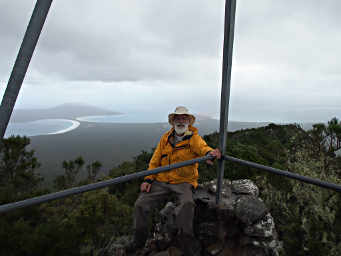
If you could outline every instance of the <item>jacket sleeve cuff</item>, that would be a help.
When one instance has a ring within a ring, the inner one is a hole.
[[[212,148],[210,150],[209,148],[205,154],[206,157],[210,152],[214,151]]]
[[[150,184],[152,184],[154,180],[150,179],[145,179],[144,181]]]

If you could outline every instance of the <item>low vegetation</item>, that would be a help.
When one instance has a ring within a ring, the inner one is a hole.
[[[141,179],[107,188],[32,207],[25,208],[4,214],[0,217],[0,255],[100,255],[111,239],[131,232],[133,204],[137,197]],[[225,178],[234,179],[248,178],[253,180],[260,188],[261,196],[269,208],[276,222],[279,237],[283,242],[283,255],[341,255],[341,195],[336,192],[299,182],[226,161]],[[227,154],[239,158],[335,183],[341,184],[341,157],[336,157],[334,153],[340,146],[340,124],[335,117],[327,125],[317,124],[309,131],[305,131],[297,125],[279,125],[271,124],[265,127],[238,131],[228,134]],[[98,177],[101,169],[101,162],[87,163],[80,157],[70,161],[64,161],[61,166],[65,173],[55,179],[53,188],[46,189],[41,186],[42,179],[37,172],[39,164],[32,151],[28,151],[29,138],[12,137],[4,140],[0,157],[0,203],[3,204],[76,186],[92,183],[99,180],[112,178],[146,169],[153,152],[143,151],[131,161],[123,163],[111,170],[108,177]],[[200,182],[211,180],[216,177],[216,166],[208,166],[204,163],[199,166]],[[203,137],[211,147],[217,147],[219,134],[215,133]]]

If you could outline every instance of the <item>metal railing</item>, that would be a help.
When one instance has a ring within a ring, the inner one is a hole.
[[[5,204],[0,206],[0,213],[9,211],[17,209],[50,201],[64,198],[69,196],[78,194],[86,192],[103,188],[108,186],[117,184],[125,182],[142,177],[167,171],[189,165],[199,162],[208,160],[213,158],[210,156],[206,156],[204,157],[198,158],[162,167],[157,168],[152,170],[146,170],[131,174],[100,182],[73,188],[68,189],[54,193],[49,194],[24,200],[12,203]]]
[[[213,159],[213,156],[206,156],[204,157],[198,158],[161,167],[151,170],[146,170],[108,180],[73,188],[68,189],[54,193],[49,194],[24,200],[12,203],[5,204],[0,206],[0,213],[8,212],[16,209],[30,206],[35,205],[54,200],[59,199],[78,194],[103,188],[113,185],[126,182],[132,180],[146,176],[163,172],[200,162]],[[278,175],[283,176],[303,182],[319,186],[325,188],[341,192],[341,185],[335,184],[304,176],[294,173],[277,169],[252,162],[247,161],[236,158],[229,156],[223,155],[221,161],[224,160],[232,161],[243,165],[259,169]]]
[[[337,191],[337,192],[341,192],[341,185],[327,182],[301,175],[291,172],[282,170],[267,166],[244,160],[239,159],[234,157],[224,155],[223,158],[226,160],[234,162],[250,167],[258,169],[274,174],[287,177],[288,178],[295,179],[302,182],[319,186],[325,188]]]
[[[33,54],[35,49],[53,0],[37,0],[26,31],[15,63],[0,106],[0,138],[3,138],[16,102],[19,92],[23,82]],[[232,64],[233,41],[234,37],[234,29],[236,6],[236,0],[226,0],[225,3],[224,41],[223,50],[222,75],[221,105],[220,122],[220,147],[225,154],[226,134],[228,123],[229,102],[230,94],[230,87]],[[224,160],[221,160],[217,171],[218,177],[218,181],[216,202],[219,203],[219,201],[221,190],[221,179],[224,175]],[[0,148],[3,146],[0,140]]]
[[[221,183],[224,176],[224,161],[227,160],[251,167],[311,184],[341,192],[341,185],[330,183],[308,177],[247,161],[224,155],[225,150],[228,121],[232,59],[234,28],[236,5],[236,0],[226,0],[225,7],[224,41],[223,52],[222,85],[221,97],[220,132],[219,148],[222,149],[223,156],[219,163],[217,193],[216,202],[219,203],[221,188]],[[52,2],[52,0],[37,0],[35,7],[28,26],[5,92],[0,108],[0,128],[1,137],[2,139],[9,121],[20,89],[36,45],[44,24]],[[151,170],[147,170],[105,181],[73,188],[17,202],[6,204],[0,206],[0,212],[6,212],[20,208],[35,205],[46,202],[67,197],[73,195],[102,188],[131,180],[148,175],[167,171],[184,166],[211,159],[210,155],[203,157]]]

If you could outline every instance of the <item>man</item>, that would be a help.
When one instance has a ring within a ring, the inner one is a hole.
[[[144,177],[144,181],[140,187],[141,192],[135,204],[134,221],[134,249],[136,249],[144,247],[148,233],[148,216],[152,209],[158,206],[158,204],[169,197],[170,193],[176,194],[178,201],[178,205],[175,210],[176,216],[176,224],[178,229],[178,233],[182,238],[183,242],[188,241],[195,241],[193,231],[193,221],[195,205],[192,196],[192,188],[196,188],[198,185],[197,181],[198,177],[198,163],[192,165],[170,170],[170,171]],[[204,156],[209,154],[220,160],[221,154],[218,149],[213,149],[207,145],[205,141],[200,136],[196,128],[192,126],[195,121],[195,117],[189,113],[188,109],[182,106],[178,106],[174,113],[169,114],[168,119],[172,128],[162,136],[160,140],[149,164],[149,169],[153,169],[162,166],[164,166]],[[187,250],[184,255],[196,255],[192,246],[188,244],[189,249],[181,248]],[[214,164],[209,159],[207,164]]]

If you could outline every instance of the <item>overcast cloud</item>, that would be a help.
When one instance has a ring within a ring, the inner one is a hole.
[[[98,0],[54,0],[15,108],[49,107],[68,102],[86,103],[122,112],[129,111],[164,111],[165,115],[177,105],[188,105],[193,112],[214,115],[220,112],[221,65],[222,57],[224,10],[224,0],[174,0],[166,2],[158,0]],[[341,32],[341,2],[337,0],[284,1],[262,0],[238,0],[237,5],[230,110],[230,119],[242,121],[270,121],[281,122],[324,121],[336,116],[341,118]],[[5,88],[35,2],[31,0],[0,0],[0,70],[1,92]]]

